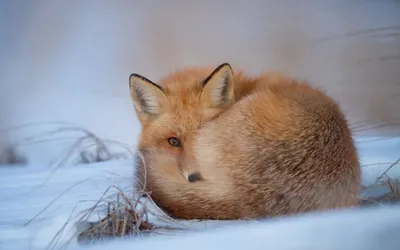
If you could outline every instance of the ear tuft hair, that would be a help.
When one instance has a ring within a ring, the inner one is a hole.
[[[202,93],[201,96],[201,101],[204,108],[215,108],[232,104],[234,101],[234,79],[233,72],[231,67],[228,63],[224,63],[219,66],[204,80]]]
[[[167,98],[164,93],[162,88],[153,82],[146,78],[138,74],[130,74],[129,82],[131,97],[134,103],[136,111],[138,114],[138,116],[144,116],[149,117],[156,116],[160,115],[163,111],[168,102]]]

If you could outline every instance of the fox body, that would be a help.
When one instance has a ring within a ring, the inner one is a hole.
[[[158,206],[173,217],[188,219],[225,219],[256,218],[349,207],[357,205],[361,184],[359,160],[347,122],[338,104],[325,94],[307,84],[279,74],[267,73],[254,77],[250,77],[241,72],[234,72],[229,64],[225,63],[216,68],[187,68],[164,77],[156,84],[144,77],[136,74],[130,76],[131,95],[142,130],[138,147],[145,161],[137,163],[138,188],[145,188]]]

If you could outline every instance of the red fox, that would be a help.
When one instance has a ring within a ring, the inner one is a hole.
[[[173,73],[160,80],[157,84],[146,78],[137,74],[130,75],[130,91],[136,113],[142,127],[138,148],[145,162],[137,164],[138,188],[145,188],[157,205],[172,217],[184,219],[232,219],[259,218],[357,206],[361,189],[361,172],[358,156],[351,133],[344,115],[336,102],[321,91],[306,83],[276,73],[265,73],[252,78],[241,72],[234,72],[227,62],[215,68],[187,68]]]

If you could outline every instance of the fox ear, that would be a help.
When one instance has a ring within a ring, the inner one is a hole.
[[[144,77],[140,75],[136,74],[131,74],[129,80],[131,98],[132,98],[135,108],[136,112],[141,123],[145,122],[152,118],[153,118],[162,114],[168,104],[168,100],[161,87]]]
[[[203,108],[217,108],[221,107],[228,106],[234,102],[234,85],[233,72],[231,67],[228,63],[224,63],[217,67],[206,79],[203,84],[203,87],[201,95],[201,101]]]

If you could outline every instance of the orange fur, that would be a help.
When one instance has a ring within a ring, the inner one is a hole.
[[[189,219],[226,219],[253,218],[292,214],[311,211],[350,207],[357,204],[361,185],[359,160],[347,122],[338,104],[325,94],[307,84],[282,75],[265,73],[252,79],[241,72],[232,73],[228,64],[214,72],[212,68],[191,68],[172,73],[159,81],[160,89],[150,88],[146,79],[134,74],[130,80],[132,97],[142,127],[139,148],[146,161],[146,172],[143,164],[138,164],[139,185],[144,183],[153,200],[171,216]],[[182,146],[176,147],[169,145],[168,138],[172,136],[180,139]],[[190,183],[188,177],[197,172],[202,178]],[[224,85],[233,86],[232,96]],[[210,77],[210,84],[204,81]]]

